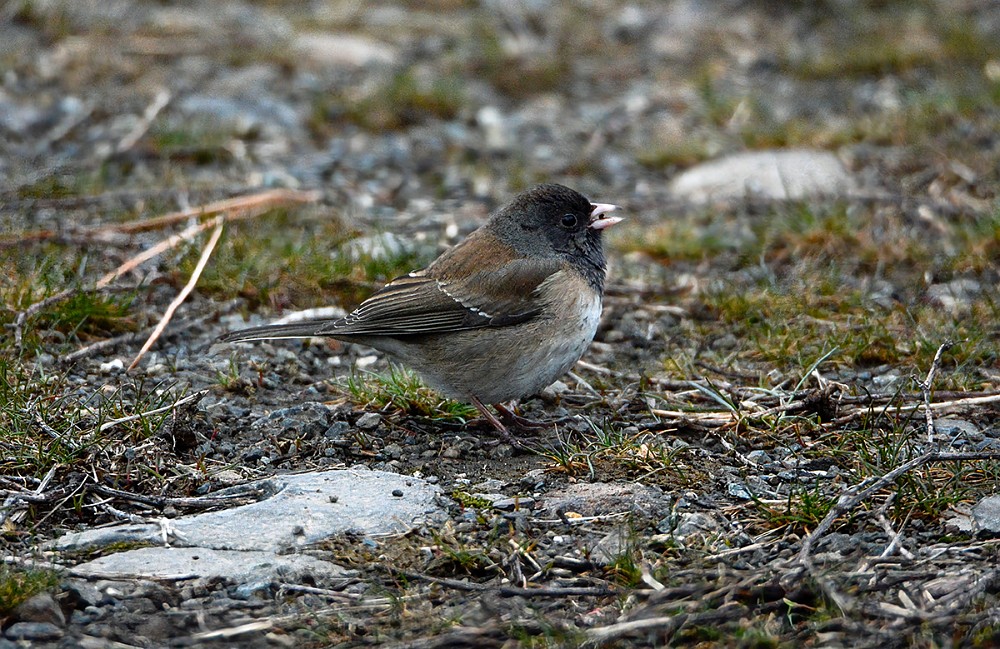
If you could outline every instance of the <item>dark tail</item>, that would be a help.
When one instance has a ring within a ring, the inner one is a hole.
[[[335,320],[315,320],[296,323],[255,327],[226,333],[218,338],[218,342],[235,342],[274,339],[285,339],[306,338],[323,335],[319,332],[332,323]]]

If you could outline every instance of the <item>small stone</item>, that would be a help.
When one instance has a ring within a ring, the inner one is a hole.
[[[727,492],[732,496],[744,500],[752,500],[752,495],[745,485],[738,483],[729,483],[727,486]]]
[[[4,631],[4,637],[10,640],[27,641],[50,641],[59,639],[63,637],[64,633],[59,627],[54,624],[47,622],[17,622]]]
[[[600,540],[591,550],[591,556],[594,561],[600,564],[607,565],[613,564],[629,551],[630,545],[630,540],[628,534],[621,530],[615,530]]]
[[[966,420],[951,418],[942,418],[934,421],[934,429],[936,434],[947,438],[956,439],[960,438],[974,442],[979,442],[985,440],[985,435],[978,426]]]
[[[59,605],[50,593],[40,593],[31,597],[16,607],[13,613],[14,618],[23,622],[29,622],[50,623],[61,627],[65,625],[65,617]]]
[[[378,413],[365,413],[358,418],[356,425],[359,429],[367,431],[375,430],[381,424],[382,418]]]
[[[958,278],[946,283],[930,285],[927,289],[927,297],[930,302],[937,305],[954,314],[962,313],[968,311],[974,299],[978,297],[982,291],[982,284],[976,280],[967,278]]]
[[[521,497],[503,498],[492,501],[492,508],[503,511],[528,510],[534,509],[535,499],[527,496],[519,496]]]
[[[720,525],[713,517],[708,514],[700,512],[694,512],[692,513],[683,513],[678,516],[678,521],[674,531],[674,535],[679,538],[686,538],[695,535],[704,535],[720,531]]]
[[[994,495],[982,499],[972,508],[972,515],[979,530],[989,532],[995,534],[1000,534],[1000,495]]]
[[[388,43],[352,34],[316,32],[305,32],[296,36],[293,45],[294,50],[308,61],[321,66],[336,67],[362,67],[372,64],[391,64],[397,59],[396,49]]]
[[[402,489],[395,489],[391,492],[393,496],[399,498],[403,497],[404,493]]]
[[[99,369],[102,374],[116,374],[121,373],[124,369],[124,362],[119,357],[112,360],[101,364]]]

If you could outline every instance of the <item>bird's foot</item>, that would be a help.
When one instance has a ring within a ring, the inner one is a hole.
[[[523,440],[511,433],[506,425],[476,397],[472,397],[471,400],[473,404],[483,416],[497,431],[502,440],[519,449],[530,450]],[[516,420],[533,423],[535,423],[515,414],[501,405],[495,405],[502,418],[509,421],[508,423],[520,429],[525,427]],[[512,417],[517,419],[508,419],[508,417]]]
[[[517,414],[514,409],[498,403],[492,405],[499,413],[501,418],[508,426],[527,431],[537,432],[549,428],[551,424],[544,422],[530,419]]]

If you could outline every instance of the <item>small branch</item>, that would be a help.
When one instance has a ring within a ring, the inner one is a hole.
[[[144,220],[120,224],[109,224],[93,230],[94,234],[112,231],[130,234],[157,229],[193,218],[202,218],[223,213],[229,221],[255,216],[279,205],[290,203],[312,203],[318,201],[321,195],[319,191],[302,191],[283,189],[275,189],[251,195],[222,200]]]
[[[105,422],[99,427],[98,431],[102,432],[114,426],[175,409],[193,400],[199,399],[209,392],[209,389],[204,389],[191,394],[171,404],[151,410],[131,415],[121,418]]]
[[[158,91],[153,100],[146,108],[141,119],[132,130],[124,137],[119,142],[115,149],[115,154],[121,154],[131,149],[148,130],[162,109],[167,106],[171,99],[171,94],[167,89],[162,89]]]
[[[168,307],[160,321],[139,352],[127,368],[126,372],[133,370],[144,355],[149,350],[165,329],[177,308],[181,305],[193,289],[205,267],[222,233],[224,224],[224,218],[220,216],[215,218],[215,228],[188,282]]]
[[[673,616],[648,618],[618,623],[602,627],[593,628],[586,631],[587,640],[584,646],[588,647],[599,646],[621,638],[631,633],[643,631],[655,631],[661,636],[675,633],[688,620],[689,614],[683,613]]]
[[[494,586],[452,579],[435,577],[428,575],[398,569],[390,567],[385,567],[390,573],[412,579],[416,579],[458,590],[470,592],[491,592],[503,596],[542,597],[595,596],[604,596],[617,594],[618,590],[608,586],[594,587],[573,587],[531,588],[504,586]]]
[[[817,540],[827,532],[837,518],[845,514],[879,490],[895,481],[896,479],[914,469],[932,462],[1000,459],[1000,451],[990,451],[964,453],[929,451],[899,466],[878,478],[869,478],[847,489],[842,493],[837,502],[818,525],[804,540],[796,561],[805,566],[811,566],[811,551]]]
[[[98,484],[94,484],[86,489],[90,491],[106,496],[161,508],[169,506],[192,508],[206,508],[224,505],[232,505],[234,501],[248,498],[253,492],[197,497],[179,497],[149,496],[125,491]]]
[[[282,189],[276,189],[245,196],[240,196],[182,210],[143,220],[121,223],[108,224],[77,232],[82,240],[99,238],[110,233],[132,234],[158,229],[194,218],[202,219],[219,214],[224,214],[229,221],[257,216],[275,207],[286,204],[299,204],[314,203],[320,199],[322,195],[319,191],[306,191]],[[66,233],[60,231],[47,229],[24,232],[0,238],[0,249],[28,243],[57,239]]]
[[[181,232],[173,235],[127,260],[113,271],[104,276],[95,284],[98,288],[106,285],[145,262],[176,246],[183,241],[191,240],[198,234],[214,225],[216,221],[207,221],[192,225]]]
[[[925,409],[925,414],[928,444],[932,444],[934,439],[935,430],[933,418],[931,399],[931,391],[935,376],[940,367],[942,354],[953,347],[955,343],[949,340],[944,342],[938,347],[927,374],[923,382],[919,383],[923,398]]]

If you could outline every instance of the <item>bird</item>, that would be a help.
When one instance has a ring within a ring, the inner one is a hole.
[[[489,403],[510,423],[527,423],[504,404],[536,394],[570,370],[585,352],[596,334],[601,315],[606,269],[601,233],[624,219],[611,213],[620,208],[612,204],[592,202],[577,191],[559,184],[541,184],[528,189],[493,211],[483,225],[425,267],[392,280],[342,318],[255,327],[226,333],[219,338],[220,343],[276,339],[324,337],[370,346],[417,372],[427,386],[446,397],[472,404],[504,437],[511,437],[504,423],[486,407]]]

